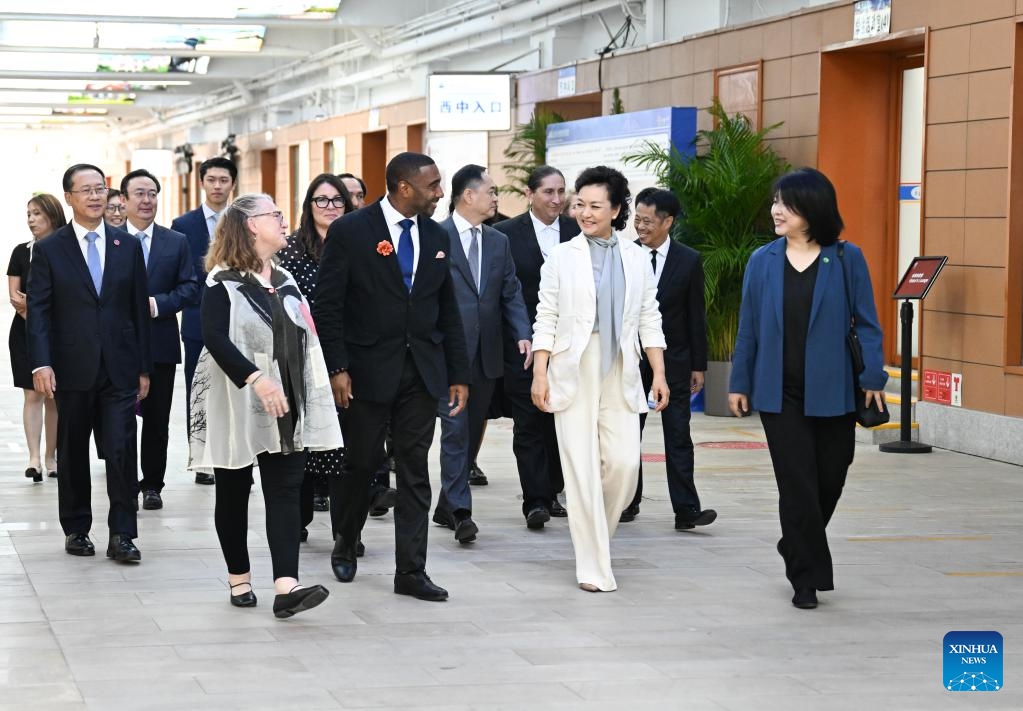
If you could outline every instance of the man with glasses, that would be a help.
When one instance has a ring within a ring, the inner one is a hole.
[[[107,192],[103,171],[90,164],[74,164],[63,174],[65,202],[73,209],[72,221],[34,246],[28,292],[28,349],[35,390],[58,403],[58,492],[60,521],[66,538],[64,551],[75,556],[94,556],[95,549],[89,535],[92,524],[89,440],[97,421],[101,424],[109,504],[107,557],[120,562],[139,562],[142,556],[132,540],[137,537],[136,498],[137,484],[135,407],[147,395],[152,367],[150,348],[150,322],[144,257],[141,244],[125,232],[104,222]]]
[[[184,373],[186,380],[186,431],[190,426],[190,399],[191,383],[203,344],[200,321],[199,303],[205,288],[206,272],[203,266],[210,242],[213,238],[217,219],[228,203],[237,179],[237,167],[232,161],[222,157],[214,157],[203,162],[199,168],[200,179],[205,195],[205,202],[194,210],[188,212],[172,221],[171,229],[186,235],[195,264],[195,272],[199,282],[199,296],[194,305],[185,308],[182,315],[181,336],[184,346]],[[197,484],[211,485],[216,482],[213,474],[197,472],[194,479]]]
[[[146,510],[161,509],[167,458],[169,423],[177,364],[182,361],[177,314],[186,307],[198,305],[199,287],[186,235],[155,224],[155,218],[161,186],[157,178],[145,169],[130,171],[121,181],[121,191],[127,202],[127,219],[124,228],[139,241],[142,247],[148,279],[149,311],[151,318],[151,347],[153,362],[149,395],[141,404],[142,426],[140,449],[142,508]]]
[[[125,198],[120,190],[112,188],[108,190],[105,217],[107,223],[119,228],[123,228],[126,220],[126,203]]]

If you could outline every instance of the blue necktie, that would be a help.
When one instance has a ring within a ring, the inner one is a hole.
[[[148,240],[148,235],[144,232],[138,232],[136,235],[141,244],[144,257],[144,263],[148,266],[149,253]]]
[[[102,274],[102,269],[99,252],[95,242],[99,236],[96,232],[88,232],[85,237],[88,242],[87,253],[87,265],[95,287],[97,294],[101,292]]]
[[[402,220],[398,223],[402,229],[399,240],[398,255],[399,266],[407,289],[411,292],[414,260],[414,248],[411,235],[411,227],[414,223],[413,220],[407,218]]]

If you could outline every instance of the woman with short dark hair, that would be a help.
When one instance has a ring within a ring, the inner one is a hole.
[[[642,386],[639,365],[641,342],[653,371],[653,391],[658,412],[667,405],[669,392],[664,375],[663,351],[665,343],[656,296],[656,285],[644,251],[629,240],[621,240],[618,233],[628,222],[630,195],[626,178],[618,171],[603,165],[582,171],[575,184],[580,235],[553,248],[542,268],[533,344],[534,354],[532,400],[541,411],[553,412],[565,482],[569,528],[576,556],[576,577],[580,588],[591,592],[616,590],[617,584],[611,569],[610,542],[622,514],[636,490],[640,457],[639,414],[648,410],[647,395]]]
[[[27,294],[33,244],[67,223],[63,208],[55,196],[43,193],[33,196],[27,203],[27,224],[33,239],[16,246],[12,252],[7,274],[10,302],[16,312],[9,331],[9,350],[14,386],[22,389],[24,394],[23,423],[30,458],[24,475],[35,483],[42,482],[45,472],[49,472],[50,477],[56,477],[56,438],[57,416],[56,402],[35,391],[27,349],[26,317],[27,311]],[[43,433],[45,420],[45,459],[40,458],[40,439]]]
[[[854,316],[866,367],[859,377],[866,403],[882,408],[886,379],[882,343],[868,267],[861,250],[851,243],[837,242],[843,227],[832,182],[816,169],[804,168],[782,176],[776,183],[771,211],[777,239],[755,251],[746,267],[738,333],[732,361],[729,402],[736,417],[758,409],[766,435],[777,482],[782,536],[776,548],[785,561],[786,575],[795,592],[791,603],[800,609],[817,607],[817,591],[833,591],[833,567],[825,530],[839,499],[854,452],[855,411],[852,364],[846,338]]]
[[[246,540],[248,502],[253,464],[258,463],[266,510],[266,526],[276,593],[273,609],[276,617],[285,618],[323,603],[329,592],[321,586],[301,587],[298,582],[300,499],[307,450],[329,450],[341,447],[341,435],[325,365],[307,303],[291,275],[274,264],[274,254],[285,245],[286,222],[268,195],[250,194],[239,197],[222,212],[206,259],[207,287],[200,310],[204,345],[192,383],[189,468],[216,474],[215,525],[227,566],[233,606],[255,606]]]

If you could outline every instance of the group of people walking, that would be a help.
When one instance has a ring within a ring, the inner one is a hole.
[[[57,471],[60,516],[68,554],[92,556],[89,451],[92,435],[105,462],[110,507],[108,558],[138,563],[137,509],[161,509],[174,375],[183,343],[191,469],[198,483],[216,486],[215,526],[227,565],[232,605],[256,606],[246,541],[249,491],[258,465],[274,579],[274,615],[285,618],[321,604],[330,593],[321,585],[301,586],[298,577],[299,548],[315,510],[329,507],[335,542],[329,563],[343,584],[356,580],[365,518],[390,494],[395,526],[395,592],[433,602],[449,596],[425,571],[432,496],[427,455],[441,420],[441,488],[431,519],[468,545],[482,533],[473,515],[470,475],[488,416],[510,415],[527,529],[539,530],[554,516],[568,516],[579,587],[592,592],[616,590],[609,544],[619,523],[636,518],[641,493],[640,440],[647,411],[660,411],[665,434],[669,491],[678,531],[711,524],[717,513],[702,507],[694,482],[689,400],[702,386],[707,361],[700,254],[669,238],[679,202],[668,190],[646,189],[633,200],[625,176],[606,165],[587,169],[574,181],[573,219],[566,216],[566,180],[558,169],[542,165],[528,178],[528,212],[496,224],[497,188],[484,166],[466,165],[452,176],[450,215],[440,224],[431,218],[445,193],[436,163],[423,153],[400,153],[386,165],[386,195],[365,205],[366,187],[355,176],[322,174],[310,183],[294,233],[269,195],[248,193],[231,200],[238,169],[226,158],[209,159],[199,169],[207,200],[166,229],[154,224],[160,182],[145,170],[131,172],[120,182],[122,206],[108,211],[105,175],[94,165],[69,167],[63,185],[71,223],[54,196],[35,196],[27,207],[32,241],[15,249],[8,275],[16,314],[10,338],[15,385],[25,390],[25,427],[30,459],[26,475],[40,482],[45,471]],[[868,360],[860,381],[872,401],[884,385],[880,338],[866,263],[853,244],[843,250],[851,271],[833,263],[841,222],[833,189],[823,174],[807,169],[781,178],[772,212],[779,238],[756,252],[748,267],[729,399],[736,414],[760,410],[778,481],[783,536],[778,545],[799,608],[816,606],[816,591],[833,589],[825,527],[835,508],[852,455],[852,371],[843,345],[852,314]],[[396,487],[379,486],[386,440],[393,455]],[[638,241],[621,238],[633,209]],[[851,273],[853,304],[846,308],[843,275]],[[136,442],[135,410],[143,416],[141,453]],[[47,422],[46,453],[40,458],[42,422]]]

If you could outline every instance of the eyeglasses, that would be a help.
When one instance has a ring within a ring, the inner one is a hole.
[[[319,208],[324,209],[331,205],[336,208],[341,208],[345,206],[345,201],[343,197],[339,195],[332,198],[325,196],[319,196],[312,198],[312,202]]]
[[[255,214],[248,217],[253,218],[262,216],[273,215],[282,225],[284,222],[284,214],[280,211],[274,211],[270,212],[267,212]]]
[[[120,213],[126,212],[126,205],[106,205],[106,212],[122,212]]]
[[[150,200],[156,200],[159,194],[155,191],[151,191],[137,190],[131,193],[135,199],[140,200],[147,198]]]
[[[72,194],[80,194],[89,197],[106,195],[110,189],[104,186],[102,187],[89,187],[78,190],[69,190],[68,192]]]

